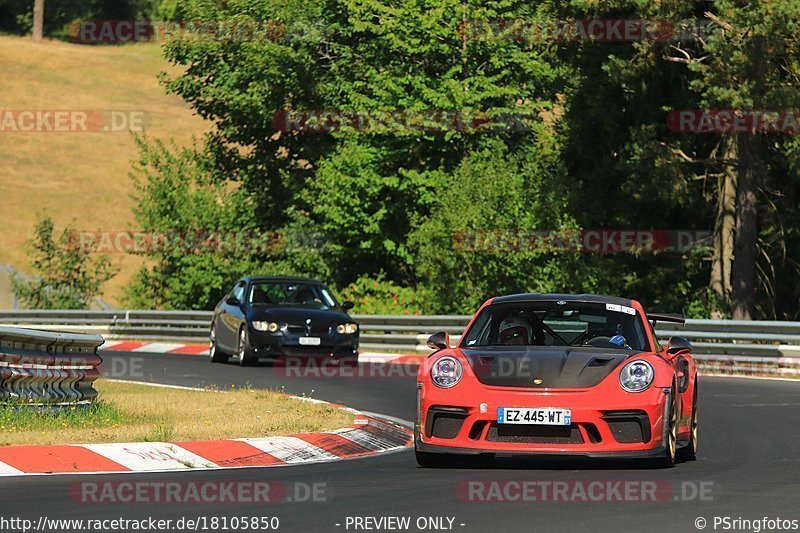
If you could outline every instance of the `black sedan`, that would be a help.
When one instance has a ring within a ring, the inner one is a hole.
[[[329,289],[321,282],[313,279],[292,277],[262,277],[246,277],[239,281],[215,308],[210,331],[210,361],[223,363],[232,357],[242,365],[252,364],[260,360],[277,361],[293,358],[332,358],[346,364],[357,364],[359,337],[358,326],[346,312],[354,306],[349,301],[339,304]]]

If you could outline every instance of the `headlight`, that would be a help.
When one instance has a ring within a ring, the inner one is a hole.
[[[357,324],[345,323],[346,324],[341,324],[337,326],[337,333],[342,334],[351,334],[355,333],[358,329]]]
[[[258,321],[254,321],[252,324],[253,328],[259,331],[267,331],[273,333],[279,330],[279,324],[272,322]]]
[[[431,377],[434,384],[441,388],[449,388],[455,386],[460,380],[462,376],[463,370],[461,363],[456,359],[448,356],[444,356],[435,361],[431,369]]]
[[[643,360],[636,360],[625,365],[622,369],[619,376],[619,381],[622,388],[629,392],[639,392],[643,391],[649,387],[653,381],[654,377],[654,369],[649,363]]]

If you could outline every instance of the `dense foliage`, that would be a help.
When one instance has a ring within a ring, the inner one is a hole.
[[[470,312],[489,295],[514,291],[593,291],[636,297],[655,309],[700,315],[797,319],[800,299],[797,192],[799,188],[797,135],[776,134],[675,132],[667,125],[670,111],[684,109],[798,109],[800,16],[794,1],[748,2],[733,1],[519,2],[511,0],[336,0],[230,1],[182,0],[179,7],[187,19],[272,20],[281,31],[259,40],[175,40],[164,46],[167,60],[187,68],[184,74],[163,83],[217,127],[202,146],[190,152],[143,140],[139,175],[139,221],[146,230],[201,228],[230,231],[246,229],[299,236],[310,245],[226,256],[154,254],[155,264],[142,272],[130,291],[135,304],[168,307],[207,307],[240,272],[299,273],[323,278],[354,293],[363,293],[371,281],[404,289],[410,312]],[[469,232],[622,228],[712,230],[712,246],[682,252],[597,254],[545,249],[471,251],[458,246],[456,236]],[[472,35],[467,29],[474,20],[643,19],[669,20],[682,34],[641,42],[602,42],[523,38],[516,34]],[[315,132],[285,130],[275,119],[286,111],[343,110],[368,114],[386,110],[484,112],[503,127],[404,128]],[[390,310],[400,290],[391,289],[382,300]],[[380,310],[374,295],[356,301]]]

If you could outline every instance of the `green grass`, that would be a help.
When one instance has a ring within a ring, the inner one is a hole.
[[[83,429],[119,426],[133,421],[133,416],[124,414],[116,405],[99,400],[88,406],[75,406],[59,409],[50,409],[46,410],[21,402],[9,401],[0,403],[0,443],[4,434],[23,432],[46,432],[59,431],[65,429]]]
[[[326,404],[303,402],[272,391],[247,388],[224,391],[176,389],[102,380],[95,382],[100,395],[91,407],[66,408],[60,411],[43,411],[17,403],[0,404],[0,446],[48,444],[82,444],[112,442],[153,442],[207,440],[247,437],[261,437],[330,430],[349,425],[353,420],[352,414]]]

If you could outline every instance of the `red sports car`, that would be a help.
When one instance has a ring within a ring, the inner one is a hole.
[[[417,461],[423,468],[449,465],[453,455],[541,454],[623,458],[649,458],[669,467],[679,460],[694,460],[697,448],[697,370],[688,340],[673,336],[666,347],[660,345],[654,333],[655,321],[683,322],[682,318],[671,315],[646,314],[638,301],[593,295],[521,294],[494,298],[486,302],[473,317],[455,349],[449,346],[449,334],[441,332],[430,336],[429,346],[436,350],[421,366],[418,374],[415,443]]]

